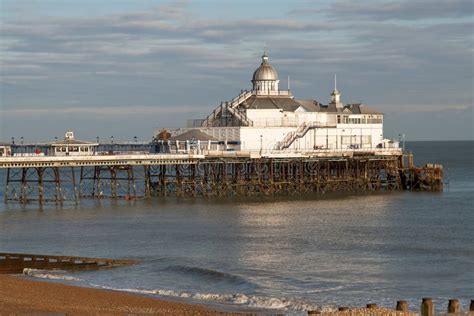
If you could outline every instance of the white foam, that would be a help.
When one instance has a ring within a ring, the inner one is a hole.
[[[142,289],[114,288],[106,286],[92,285],[105,289],[123,291],[142,294],[152,295],[156,295],[205,301],[239,305],[255,308],[283,310],[290,311],[300,311],[317,310],[319,307],[297,299],[277,298],[247,295],[241,293],[233,294],[201,293],[180,292],[178,291],[163,289],[148,290]]]
[[[74,281],[82,281],[82,279],[62,274],[58,274],[60,273],[58,272],[63,273],[65,272],[61,270],[59,270],[55,272],[48,270],[33,269],[29,268],[24,268],[23,270],[23,274],[33,277],[45,279],[57,280]]]

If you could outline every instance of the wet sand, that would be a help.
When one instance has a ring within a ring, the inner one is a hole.
[[[85,288],[41,281],[27,280],[15,275],[0,275],[0,315],[108,315],[227,315],[244,315],[240,314],[223,313],[213,310],[204,306],[166,301],[117,291]]]

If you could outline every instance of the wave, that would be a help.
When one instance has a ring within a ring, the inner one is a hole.
[[[240,293],[234,294],[202,293],[193,293],[185,291],[178,291],[162,289],[156,289],[152,290],[140,289],[116,288],[107,286],[93,285],[94,286],[104,289],[129,292],[132,293],[163,296],[196,300],[201,301],[205,301],[217,303],[237,305],[261,309],[270,309],[290,311],[301,312],[321,309],[320,307],[303,301],[303,300],[284,298],[276,298],[260,296],[248,295]]]
[[[82,279],[66,275],[59,273],[63,273],[66,271],[59,270],[55,271],[47,270],[34,269],[28,268],[24,268],[23,270],[23,274],[26,275],[33,277],[47,279],[55,280],[76,281],[82,281]]]
[[[171,265],[164,269],[166,270],[180,273],[189,274],[210,280],[214,281],[223,282],[227,282],[231,283],[238,284],[248,283],[249,282],[242,277],[228,273],[210,269],[198,267],[182,265]]]

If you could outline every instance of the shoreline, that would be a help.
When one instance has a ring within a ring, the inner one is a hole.
[[[203,305],[168,301],[136,294],[104,289],[96,289],[50,282],[24,279],[17,275],[0,274],[0,311],[9,315],[18,315],[42,313],[48,313],[74,315],[126,315],[130,314],[143,315],[249,315],[244,312],[238,312],[232,313],[219,311]]]

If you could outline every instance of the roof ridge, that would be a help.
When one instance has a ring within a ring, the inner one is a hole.
[[[279,109],[278,105],[276,103],[273,99],[272,97],[268,97],[268,100],[269,98],[271,102],[272,102],[276,109]]]

